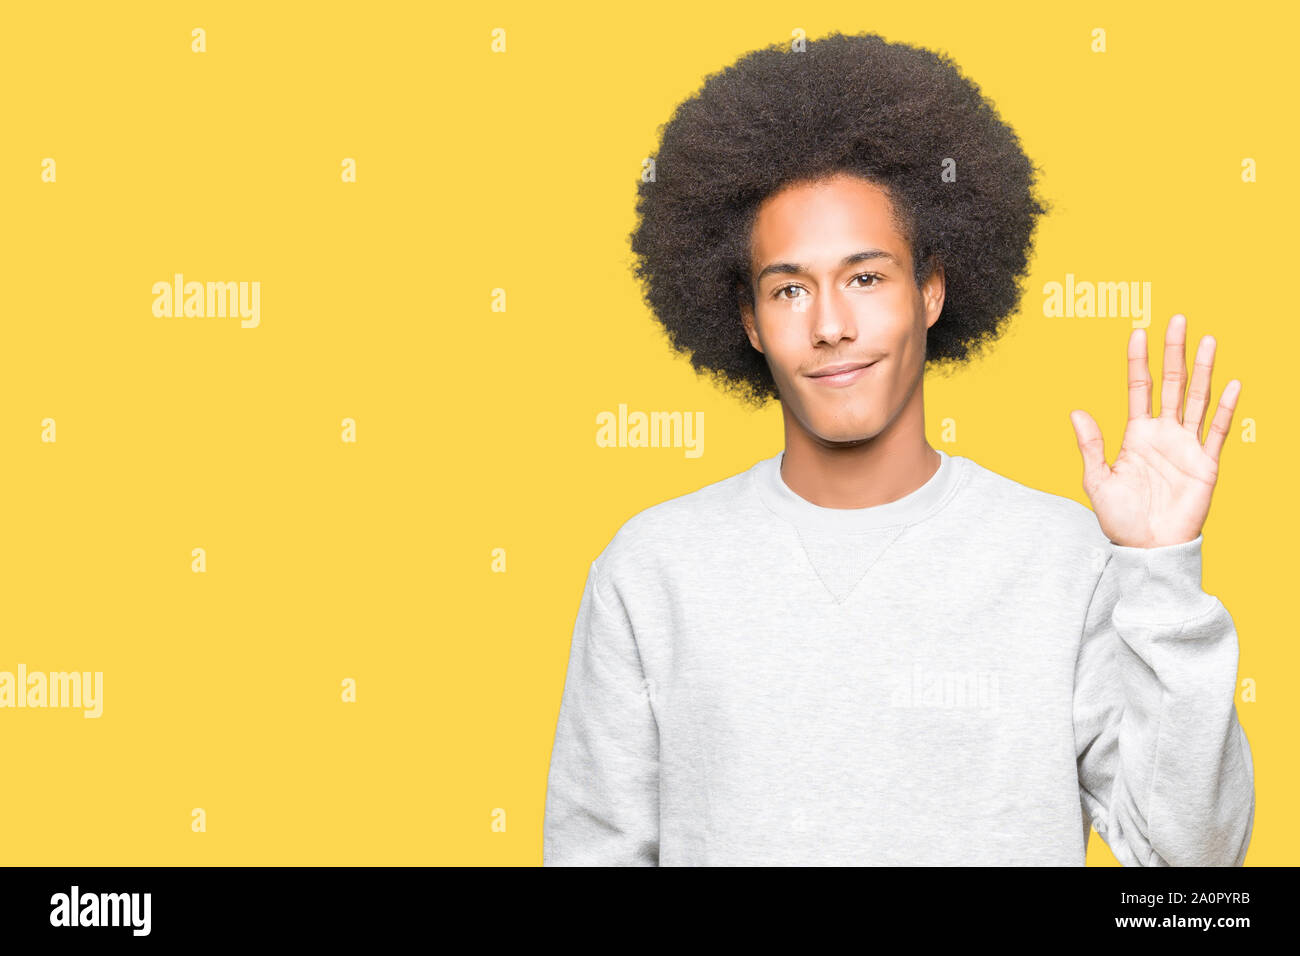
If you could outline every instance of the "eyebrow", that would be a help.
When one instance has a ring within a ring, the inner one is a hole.
[[[846,256],[840,263],[840,268],[859,262],[880,259],[885,259],[901,267],[899,260],[889,252],[879,249],[868,249]],[[809,269],[805,266],[795,263],[783,262],[771,263],[760,271],[754,281],[756,285],[761,282],[764,277],[771,274],[809,274]]]

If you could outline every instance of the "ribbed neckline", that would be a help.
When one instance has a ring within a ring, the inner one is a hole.
[[[789,521],[802,530],[846,532],[866,531],[911,524],[922,519],[943,505],[959,485],[967,460],[961,456],[951,456],[941,449],[935,449],[941,456],[940,466],[926,483],[904,497],[880,505],[858,509],[841,509],[818,506],[796,494],[781,477],[780,468],[784,453],[783,449],[779,453],[756,464],[751,472],[752,484],[765,505],[775,514]]]

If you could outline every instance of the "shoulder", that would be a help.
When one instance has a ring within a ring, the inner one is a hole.
[[[668,571],[708,553],[724,534],[734,533],[740,512],[754,506],[746,493],[749,476],[755,467],[710,483],[694,491],[671,498],[642,510],[625,520],[595,560],[599,580],[610,586],[612,582],[649,579],[654,571]]]
[[[966,467],[970,473],[967,483],[967,493],[974,495],[979,512],[997,521],[1004,534],[1030,540],[1048,541],[1078,548],[1081,554],[1090,555],[1095,548],[1105,548],[1108,542],[1097,521],[1095,513],[1086,505],[1072,498],[1030,486],[967,458]]]

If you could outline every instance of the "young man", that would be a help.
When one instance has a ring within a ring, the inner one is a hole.
[[[1202,531],[1240,383],[1229,383],[1202,443],[1215,341],[1202,339],[1186,399],[1185,323],[1176,315],[1166,331],[1160,415],[1154,417],[1144,331],[1134,331],[1128,345],[1129,419],[1116,465],[1106,465],[1099,428],[1085,412],[1071,413],[1092,508],[1026,486],[926,443],[922,380],[927,363],[965,361],[975,346],[993,341],[1018,303],[1035,218],[1046,210],[1031,194],[1034,172],[1011,131],[948,59],[871,36],[830,36],[799,51],[758,50],[709,80],[664,129],[654,180],[642,184],[633,244],[648,304],[695,366],[756,402],[778,397],[784,414],[785,449],[744,472],[635,514],[591,564],[577,617],[550,766],[544,825],[545,865],[1083,864],[1090,824],[1125,865],[1241,865],[1252,833],[1253,759],[1234,707],[1238,638],[1225,606],[1200,588]]]

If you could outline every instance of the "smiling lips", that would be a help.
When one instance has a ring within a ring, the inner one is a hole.
[[[835,386],[845,386],[857,381],[866,374],[877,364],[879,360],[871,362],[850,362],[833,365],[809,375],[812,379],[820,384]]]

